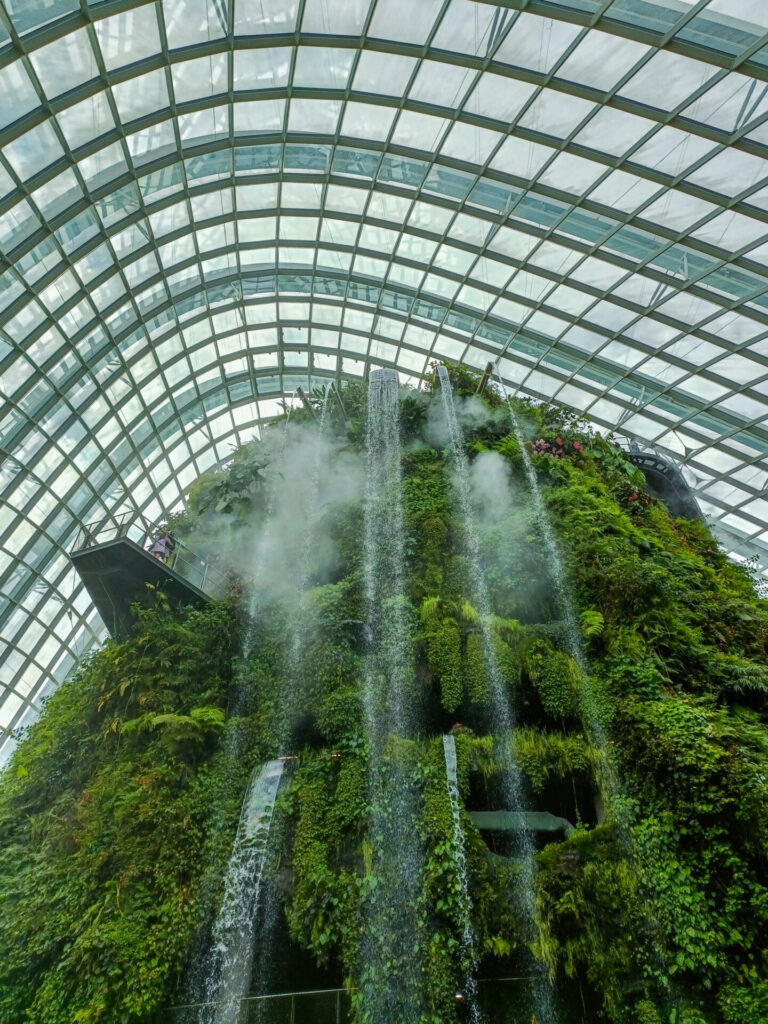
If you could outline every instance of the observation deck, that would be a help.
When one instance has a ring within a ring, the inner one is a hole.
[[[126,636],[132,623],[131,605],[146,595],[147,585],[161,589],[173,605],[200,604],[225,597],[228,583],[223,573],[195,554],[177,539],[167,563],[149,553],[158,530],[138,513],[131,511],[112,516],[80,527],[69,553],[71,559],[112,637]]]
[[[691,489],[674,461],[654,447],[629,438],[614,438],[615,443],[625,451],[633,464],[642,471],[645,477],[648,491],[652,496],[664,502],[673,516],[693,521],[701,517],[701,511]]]
[[[575,827],[565,818],[541,811],[497,811],[469,811],[470,816],[474,823],[480,831],[512,832],[526,830],[532,832],[539,832],[550,833],[562,832],[567,839]]]

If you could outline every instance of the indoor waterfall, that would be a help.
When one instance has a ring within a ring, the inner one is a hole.
[[[294,592],[290,641],[287,660],[287,675],[292,683],[287,692],[281,710],[281,721],[279,727],[279,749],[287,752],[291,749],[297,717],[303,701],[298,678],[298,670],[307,639],[308,622],[305,599],[311,576],[310,568],[319,512],[323,463],[319,453],[313,465],[306,493],[303,534],[300,545],[298,562],[295,569],[293,586]],[[327,387],[324,392],[317,430],[318,443],[323,442],[331,392],[331,388]]]
[[[577,665],[581,681],[580,703],[585,727],[604,757],[601,769],[604,795],[607,799],[616,792],[617,781],[611,760],[608,740],[598,712],[589,677],[589,672],[582,645],[580,626],[575,611],[562,557],[559,550],[552,525],[519,421],[508,397],[507,403],[512,430],[519,448],[534,510],[546,554],[546,562],[554,594],[556,611],[564,625],[567,652]]]
[[[524,812],[522,772],[514,751],[513,736],[516,722],[512,706],[507,694],[495,650],[491,625],[492,611],[482,568],[480,542],[471,490],[468,460],[454,402],[450,378],[445,367],[439,363],[437,367],[442,405],[448,434],[454,484],[464,531],[470,578],[468,582],[478,616],[484,656],[490,684],[491,713],[498,749],[503,761],[506,810]],[[515,895],[527,925],[529,945],[535,941],[538,931],[534,882],[534,839],[526,826],[516,832],[520,876]],[[551,989],[537,962],[532,995],[535,1006],[535,1015],[540,1024],[552,1024],[555,1018]]]
[[[364,682],[364,704],[370,755],[370,816],[372,872],[376,879],[367,902],[368,925],[363,943],[359,988],[373,1024],[405,1024],[420,1017],[422,1001],[421,967],[413,952],[418,946],[416,912],[420,891],[423,855],[416,822],[417,799],[402,757],[393,746],[415,736],[412,642],[404,592],[405,568],[400,428],[400,388],[396,370],[372,370],[368,390],[368,416],[366,440],[366,486],[364,506],[364,584],[367,613],[369,651]]]
[[[460,812],[460,797],[457,774],[457,760],[454,736],[446,734],[442,737],[446,770],[446,781],[451,810],[453,826],[453,850],[456,866],[461,934],[461,953],[466,972],[464,986],[464,996],[468,1004],[470,1021],[474,1024],[481,1024],[482,1017],[477,1000],[477,958],[471,914],[472,910],[469,886],[464,834],[461,823]]]
[[[236,1024],[239,1017],[240,1001],[249,995],[255,922],[274,806],[286,762],[278,759],[270,761],[253,771],[247,790],[225,878],[224,894],[214,927],[213,940],[206,967],[205,984],[207,1011],[203,1024]]]
[[[234,920],[237,916],[236,947],[222,959],[211,962],[211,953],[199,952],[204,964],[206,998],[211,999],[211,973],[213,967],[219,992],[228,992],[232,985],[236,1000],[249,993],[252,979],[242,980],[252,957],[255,944],[266,947],[270,944],[270,931],[278,917],[275,906],[260,906],[260,865],[255,864],[252,844],[241,850],[240,829],[238,829],[231,856],[219,919]],[[305,640],[305,618],[302,613],[303,598],[308,582],[313,533],[317,518],[321,465],[319,458],[315,462],[306,495],[303,536],[298,563],[295,568],[291,637],[287,658],[289,678],[295,679]],[[273,486],[269,490],[263,523],[254,552],[254,577],[258,580],[270,556],[270,548],[275,544],[274,529],[277,514],[276,492]],[[287,693],[278,725],[278,751],[290,752],[300,695],[295,684]],[[257,640],[258,624],[271,595],[269,589],[255,586],[251,597],[249,622],[243,642],[243,655],[245,660]],[[236,685],[232,711],[234,715],[242,714],[247,694],[248,671],[243,663]],[[280,468],[286,455],[291,407],[279,435],[272,464]],[[227,746],[227,759],[233,767],[242,754],[242,733],[233,730]],[[322,438],[331,390],[327,389],[323,399],[318,432]],[[246,791],[243,814],[251,797],[261,784],[253,772]],[[273,901],[275,894],[273,887],[267,887],[262,903]],[[244,900],[239,910],[231,906],[231,900],[240,897]],[[228,1024],[229,1017],[214,1017],[215,1024]],[[248,891],[248,879],[255,873],[254,891]]]

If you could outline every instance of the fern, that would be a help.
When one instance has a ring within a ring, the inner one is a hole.
[[[599,636],[603,633],[605,623],[602,613],[594,609],[586,609],[580,615],[583,635],[586,637]]]

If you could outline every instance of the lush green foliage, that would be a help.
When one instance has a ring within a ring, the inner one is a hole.
[[[408,619],[413,625],[415,698],[423,728],[418,742],[389,737],[383,767],[417,795],[415,823],[425,857],[415,914],[426,1007],[422,1024],[448,1024],[457,1019],[453,998],[470,964],[462,942],[457,863],[440,733],[455,735],[475,943],[481,977],[529,973],[532,955],[544,965],[563,1004],[562,1020],[633,1024],[757,1024],[768,1019],[767,755],[768,613],[745,570],[726,561],[704,525],[672,519],[619,449],[558,409],[515,404],[558,541],[582,634],[587,675],[569,649],[522,461],[504,403],[489,388],[481,405],[472,372],[452,367],[454,389],[478,475],[478,507],[482,509],[482,473],[499,473],[507,496],[481,517],[480,538],[495,619],[488,623],[500,671],[518,720],[514,736],[493,735],[488,673],[461,523],[429,390],[404,395],[402,421]],[[277,592],[261,603],[252,634],[242,610],[221,605],[175,613],[158,594],[138,612],[134,635],[95,654],[54,697],[15,755],[0,788],[0,1019],[39,1024],[148,1024],[168,1020],[166,1008],[188,996],[190,971],[207,945],[247,778],[253,764],[278,754],[289,707],[298,762],[283,797],[268,872],[281,902],[281,929],[335,981],[354,987],[362,975],[371,908],[396,898],[378,891],[371,827],[371,761],[361,697],[368,649],[361,571],[360,500],[338,506],[328,533],[332,559],[312,552],[303,595]],[[232,545],[242,554],[249,525],[267,514],[271,447],[252,443],[236,453],[229,468],[196,481],[177,526],[194,548],[231,562]],[[536,882],[539,933],[530,948],[514,896],[520,873],[508,837],[479,831],[471,813],[502,807],[500,743],[510,743],[526,783],[530,807],[570,820],[573,832],[540,835]],[[365,432],[365,389],[352,385],[327,408],[333,458],[358,458]],[[307,409],[290,419],[298,431],[313,421]],[[353,996],[356,1024],[366,1024],[367,1008]],[[506,1012],[505,1020],[530,1024],[530,1011]]]

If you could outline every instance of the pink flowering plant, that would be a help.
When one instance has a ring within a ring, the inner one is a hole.
[[[567,457],[573,457],[578,458],[585,450],[584,446],[577,440],[565,440],[559,436],[552,441],[549,441],[544,438],[540,438],[532,443],[531,448],[533,454],[538,455],[545,455],[555,459],[561,459]]]

